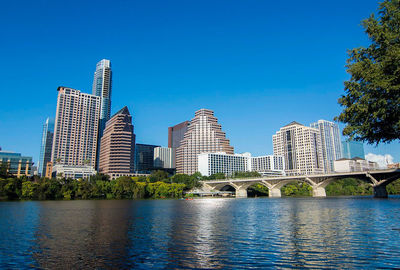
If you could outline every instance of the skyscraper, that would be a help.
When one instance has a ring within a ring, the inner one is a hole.
[[[322,148],[324,167],[326,173],[330,173],[335,171],[334,166],[334,161],[342,158],[342,147],[339,127],[336,123],[324,120],[318,120],[318,122],[312,123],[309,125],[313,128],[319,129],[320,133]]]
[[[198,170],[198,155],[202,153],[209,153],[224,152],[227,154],[234,154],[234,148],[230,145],[230,141],[226,138],[226,134],[222,130],[217,118],[214,115],[213,111],[206,109],[201,109],[195,112],[195,116],[191,121],[182,141],[177,149],[176,160],[176,165],[177,173],[192,174]]]
[[[52,145],[53,141],[54,129],[54,119],[50,118],[47,118],[44,125],[43,124],[42,138],[40,152],[38,172],[40,176],[44,177],[46,173],[46,169],[47,163],[51,161]]]
[[[109,121],[107,121],[106,126],[101,139],[101,143],[99,163],[99,172],[113,176],[110,174],[125,174],[134,172],[135,137],[134,130],[132,123],[132,118],[127,107],[126,106],[113,115]]]
[[[82,93],[78,90],[65,87],[58,87],[58,93],[57,108],[55,120],[54,134],[51,159],[54,164],[59,163],[67,165],[86,165],[95,166],[97,145],[101,98],[90,94]]]
[[[97,164],[98,164],[99,155],[100,151],[100,139],[103,135],[103,132],[105,128],[106,122],[110,119],[111,111],[111,102],[112,80],[112,75],[111,64],[110,60],[104,59],[97,63],[96,68],[94,75],[93,85],[92,92],[93,95],[101,97],[101,107],[100,112],[98,141]]]
[[[110,60],[103,59],[97,63],[96,68],[94,75],[92,94],[101,97],[100,123],[100,132],[104,130],[106,122],[110,119],[111,109],[111,101],[112,79],[112,75],[111,64]],[[100,133],[100,138],[102,134]]]
[[[283,156],[285,165],[285,171],[287,175],[297,175],[320,174],[324,173],[324,167],[321,141],[320,137],[320,133],[318,129],[307,127],[296,122],[293,122],[283,127],[273,135],[273,149],[274,155]]]
[[[176,149],[180,146],[181,142],[184,138],[184,134],[185,134],[190,124],[190,121],[185,121],[170,128],[168,128],[168,146],[170,149],[171,147],[173,152],[172,163],[173,168],[176,168]]]
[[[343,158],[351,159],[354,158],[358,157],[359,158],[365,158],[364,147],[363,143],[358,141],[347,140],[342,142],[343,154]]]

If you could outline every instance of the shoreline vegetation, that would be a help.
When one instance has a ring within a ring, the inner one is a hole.
[[[107,199],[160,199],[193,197],[193,194],[184,194],[195,188],[201,187],[200,180],[209,180],[226,178],[224,174],[217,174],[206,177],[198,173],[191,175],[179,174],[169,177],[165,171],[154,171],[150,176],[128,177],[121,177],[115,180],[109,180],[108,176],[101,174],[97,174],[85,179],[80,179],[54,178],[50,179],[37,176],[28,177],[24,176],[19,178],[8,175],[3,171],[0,175],[0,200],[52,200]],[[346,178],[333,182],[326,187],[326,192],[327,196],[352,196],[373,195],[373,189],[369,184],[357,179],[351,178]],[[285,185],[281,190],[283,197],[302,197],[311,196],[312,188],[308,184],[300,182],[295,182]],[[268,196],[268,188],[260,184],[256,184],[248,188],[248,197],[257,197]],[[400,194],[400,179],[387,186],[388,194],[392,195],[396,194]],[[235,178],[256,177],[261,175],[255,172],[238,172],[231,177]],[[232,187],[230,191],[235,191]]]

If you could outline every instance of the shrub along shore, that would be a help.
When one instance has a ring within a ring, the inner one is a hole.
[[[192,175],[178,174],[170,177],[163,171],[154,171],[151,175],[147,176],[131,177],[121,177],[115,180],[109,180],[108,176],[101,174],[94,175],[87,179],[80,179],[54,178],[50,179],[38,177],[39,176],[17,178],[6,174],[0,174],[0,200],[63,200],[86,199],[142,199],[149,198],[153,199],[174,198],[181,198],[185,196],[185,192],[201,186],[199,181],[225,178],[224,174],[218,174],[207,177],[201,176],[200,172]],[[373,195],[373,189],[369,184],[357,179],[351,178],[346,178],[332,183],[326,187],[327,196],[354,195]],[[283,196],[310,196],[312,192],[312,188],[308,184],[300,182],[296,182],[285,185],[281,190]],[[260,184],[256,184],[248,188],[249,196],[268,196],[268,188]],[[400,179],[387,186],[388,194],[400,194]],[[260,176],[257,172],[246,173],[238,172],[232,178],[239,178]]]

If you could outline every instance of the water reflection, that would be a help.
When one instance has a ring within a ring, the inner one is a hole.
[[[34,259],[39,267],[48,269],[63,268],[85,268],[89,267],[94,268],[122,267],[127,265],[127,252],[130,248],[130,243],[127,233],[129,228],[129,224],[132,220],[130,214],[131,203],[127,201],[75,201],[71,202],[42,202],[39,215],[39,224],[37,228],[35,244],[32,251]]]
[[[295,198],[290,199],[207,199],[188,201],[175,200],[111,201],[64,201],[42,202],[14,202],[0,203],[0,262],[1,268],[22,268],[33,267],[49,269],[72,268],[97,268],[101,269],[116,268],[154,269],[201,268],[211,269],[286,268],[400,268],[400,229],[400,199],[378,200],[370,198],[331,198],[325,199]]]

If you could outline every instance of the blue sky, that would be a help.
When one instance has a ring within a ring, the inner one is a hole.
[[[331,120],[342,111],[336,100],[343,92],[343,81],[349,78],[344,66],[347,58],[346,50],[369,43],[359,22],[378,9],[377,1],[367,0],[339,1],[207,1],[43,1],[6,1],[0,10],[2,62],[0,66],[1,81],[0,132],[0,146],[4,149],[33,156],[36,163],[39,155],[42,127],[46,117],[55,115],[58,85],[67,86],[90,93],[96,63],[103,58],[112,60],[113,76],[112,113],[127,105],[133,115],[137,142],[150,144],[167,145],[167,127],[192,118],[197,109],[208,108],[214,111],[236,152],[250,152],[255,155],[272,154],[272,135],[281,127],[294,120],[307,125],[319,119]],[[396,162],[400,161],[399,141],[390,144],[365,147],[366,153],[391,154]]]

